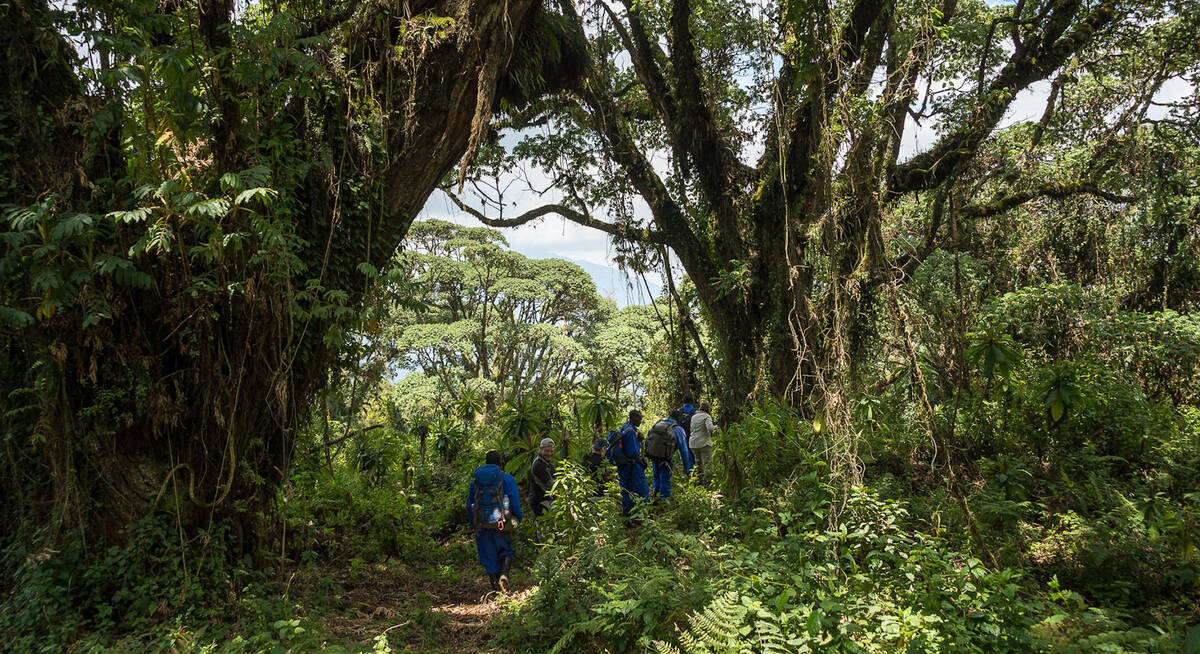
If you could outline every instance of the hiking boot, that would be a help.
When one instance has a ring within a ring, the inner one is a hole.
[[[491,589],[495,591],[501,590],[500,579],[503,577],[498,573],[489,573],[489,578]],[[506,582],[507,580],[505,577],[504,579]]]

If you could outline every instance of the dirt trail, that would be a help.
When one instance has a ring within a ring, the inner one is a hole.
[[[333,579],[342,591],[339,597],[331,598],[331,604],[338,613],[324,620],[332,635],[339,641],[371,645],[376,636],[386,632],[393,651],[448,652],[459,654],[479,652],[502,653],[489,629],[490,622],[499,615],[505,598],[490,590],[486,577],[478,566],[467,569],[415,570],[399,564],[374,566],[368,573]],[[515,572],[507,599],[520,600],[528,595],[531,583],[525,574]]]

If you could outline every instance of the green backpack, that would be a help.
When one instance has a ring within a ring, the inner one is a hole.
[[[645,442],[645,455],[652,460],[669,461],[675,454],[675,441],[671,431],[672,424],[666,420],[658,420],[651,428],[647,434]]]

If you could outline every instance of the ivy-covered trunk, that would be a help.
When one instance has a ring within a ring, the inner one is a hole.
[[[338,16],[336,8],[276,7],[270,15],[235,18],[231,2],[162,3],[153,17],[128,7],[79,5],[77,15],[52,13],[43,2],[17,1],[0,7],[5,63],[0,120],[15,138],[0,142],[0,200],[8,218],[0,300],[3,382],[4,494],[16,499],[0,511],[6,533],[29,535],[48,520],[55,533],[78,527],[89,541],[117,542],[130,523],[156,510],[169,510],[188,534],[224,521],[231,525],[235,551],[255,551],[262,515],[288,473],[299,426],[321,381],[359,321],[381,272],[439,179],[480,144],[491,111],[502,96],[519,103],[545,90],[522,87],[515,79],[554,79],[546,70],[514,70],[539,63],[512,56],[525,28],[547,22],[537,1],[375,2]],[[93,64],[82,63],[61,33],[74,25],[94,39]],[[200,41],[181,40],[196,23]],[[133,33],[134,40],[100,38]]]
[[[810,401],[819,397],[818,388],[824,341],[816,337],[809,297],[799,290],[789,292],[786,280],[768,283],[751,279],[744,287],[735,289],[717,288],[711,285],[697,284],[701,299],[711,319],[721,355],[719,396],[723,422],[733,422],[756,401],[769,402],[784,399],[805,411],[811,411]],[[757,263],[763,268],[787,269],[785,262],[768,260],[769,252],[763,251]],[[793,283],[806,290],[805,279],[796,279]],[[772,279],[771,273],[759,271],[760,279]]]
[[[716,393],[723,411],[721,418],[723,423],[731,423],[739,419],[755,393],[759,378],[757,362],[761,360],[760,354],[762,327],[754,324],[741,312],[732,315],[726,313],[718,320],[714,320],[721,357],[720,381]],[[733,334],[741,334],[736,338],[728,338]]]

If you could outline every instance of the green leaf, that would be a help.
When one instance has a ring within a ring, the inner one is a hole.
[[[18,329],[30,326],[34,323],[34,318],[26,312],[13,308],[5,306],[0,306],[0,323],[12,328]]]
[[[220,179],[220,185],[223,191],[230,192],[242,190],[242,184],[241,179],[236,173],[225,173]]]
[[[1050,409],[1051,419],[1056,423],[1061,420],[1065,412],[1065,404],[1060,400],[1056,400],[1051,403]]]
[[[213,219],[218,219],[225,216],[228,212],[230,208],[229,202],[222,198],[215,198],[202,201],[188,206],[184,213],[190,216],[201,216]]]
[[[38,214],[32,207],[24,207],[26,208],[15,209],[9,213],[8,218],[10,224],[13,230],[20,232],[30,229],[37,223],[38,218]]]
[[[93,262],[92,268],[93,272],[103,275],[112,275],[116,270],[124,268],[131,268],[133,264],[128,260],[112,255],[102,254],[97,256]]]
[[[60,221],[52,231],[51,238],[56,241],[62,241],[78,235],[93,224],[93,217],[88,214],[79,213]]]
[[[263,165],[258,165],[239,173],[243,187],[251,186],[258,187],[264,186],[268,182],[271,173],[271,169]]]
[[[118,222],[122,222],[128,224],[137,222],[138,223],[145,221],[152,211],[150,208],[139,208],[134,210],[124,211],[114,211],[107,214],[108,217]]]
[[[149,288],[153,283],[153,278],[148,274],[131,266],[117,268],[113,275],[114,280],[119,284],[124,286],[142,289]]]
[[[62,286],[62,279],[57,269],[47,268],[43,268],[36,273],[33,278],[31,283],[34,290],[40,292],[53,292]]]
[[[278,196],[278,191],[265,187],[255,187],[243,191],[236,196],[235,200],[235,204],[242,205],[252,200],[258,200],[264,204],[268,204]]]
[[[160,200],[164,200],[173,193],[177,191],[179,187],[178,183],[174,180],[166,180],[159,185],[153,192],[154,196]]]
[[[1184,654],[1200,654],[1200,623],[1191,627],[1187,633],[1184,645]]]

